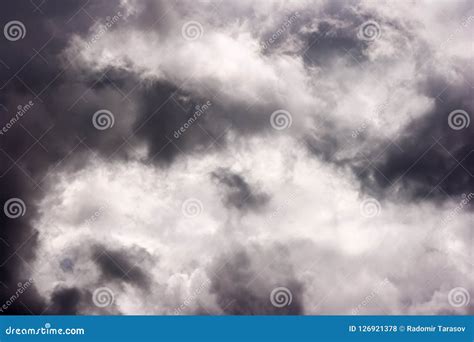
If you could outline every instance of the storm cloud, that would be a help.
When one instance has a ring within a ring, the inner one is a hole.
[[[37,3],[24,0],[2,4],[0,51],[0,205],[0,306],[6,314],[375,314],[472,314],[472,206],[474,178],[472,45],[474,9],[470,1],[449,2],[283,1],[250,2],[246,1],[78,1],[73,4],[51,0]],[[15,301],[9,299],[29,278],[35,282]]]

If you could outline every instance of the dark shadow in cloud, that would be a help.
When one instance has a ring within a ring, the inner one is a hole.
[[[282,247],[275,247],[266,249],[256,246],[245,249],[241,248],[230,254],[224,255],[213,264],[209,273],[213,275],[211,281],[211,292],[217,296],[217,303],[224,314],[235,315],[294,315],[303,314],[303,286],[294,276],[292,266],[287,262],[288,251]],[[280,287],[285,289],[286,295],[284,299],[276,297]],[[272,304],[272,292],[274,292],[273,300],[277,305]]]
[[[137,248],[133,249],[125,249],[125,248],[114,250],[107,249],[103,246],[96,246],[94,249],[92,258],[101,271],[101,277],[103,282],[109,282],[128,283],[145,290],[149,289],[151,281],[151,277],[147,273],[141,266],[144,264],[145,259],[150,258],[146,251]]]
[[[75,315],[79,313],[81,303],[84,299],[83,293],[77,288],[71,287],[73,288],[57,288],[53,293],[51,297],[50,306],[47,311],[48,314],[57,315]]]
[[[440,199],[474,192],[474,127],[472,123],[467,127],[457,130],[450,127],[448,120],[449,114],[455,110],[462,109],[467,113],[471,122],[474,118],[474,99],[472,89],[465,83],[450,85],[446,88],[448,80],[437,77],[429,77],[424,85],[426,95],[434,99],[435,107],[431,112],[409,124],[395,145],[390,146],[378,159],[372,160],[372,165],[368,167],[353,167],[354,171],[359,177],[367,188],[381,192],[390,191],[398,191],[409,195],[416,199]]]
[[[220,168],[212,173],[211,177],[216,180],[219,184],[224,186],[226,190],[225,193],[225,201],[226,205],[242,210],[257,210],[265,206],[268,202],[270,198],[269,195],[252,188],[242,176],[224,168]]]

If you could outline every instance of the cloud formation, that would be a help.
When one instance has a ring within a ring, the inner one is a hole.
[[[474,190],[472,51],[469,47],[474,28],[474,9],[470,1],[405,3],[358,1],[177,2],[122,0],[56,4],[21,1],[2,6],[2,24],[20,21],[20,37],[3,36],[0,42],[0,164],[1,206],[13,199],[22,200],[21,214],[4,212],[0,216],[0,300],[7,301],[19,283],[33,277],[35,284],[8,308],[8,313],[97,314],[465,314],[474,312],[472,304],[453,306],[451,289],[462,287],[472,294],[472,194]]]

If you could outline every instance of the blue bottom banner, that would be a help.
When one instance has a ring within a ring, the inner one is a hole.
[[[294,342],[325,341],[329,342],[348,341],[427,341],[474,342],[473,326],[474,316],[298,316],[134,316],[1,316],[0,321],[0,341],[85,341],[92,342],[117,341],[152,342],[190,341],[222,342],[227,341],[238,342]]]

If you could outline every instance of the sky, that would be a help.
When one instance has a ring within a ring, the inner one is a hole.
[[[474,8],[472,1],[254,1],[208,0],[196,1],[106,0],[65,2],[57,0],[31,1],[23,0],[1,4],[0,20],[0,207],[0,314],[152,315],[406,315],[473,315],[474,135],[473,58]]]

